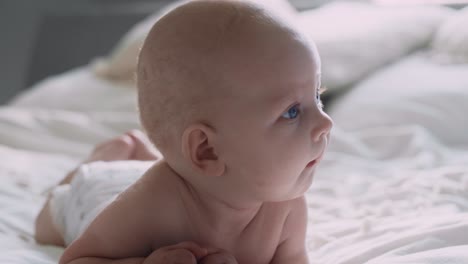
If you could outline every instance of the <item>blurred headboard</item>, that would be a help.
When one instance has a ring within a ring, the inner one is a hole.
[[[57,74],[78,66],[86,64],[94,57],[106,55],[126,31],[137,22],[174,0],[76,0],[72,1],[54,0],[26,1],[0,1],[0,55],[3,63],[0,63],[0,104],[8,102],[16,94],[47,76]]]
[[[29,66],[27,70],[26,87],[27,87],[48,76],[62,72],[88,63],[95,57],[107,55],[118,41],[134,24],[171,1],[170,0],[148,1],[92,1],[79,7],[67,8],[56,6],[45,11],[39,20],[39,24],[36,35],[35,44],[32,49]]]
[[[38,31],[36,40],[32,52],[27,77],[26,85],[27,87],[52,74],[56,74],[78,66],[87,64],[93,57],[106,55],[112,48],[119,39],[129,28],[144,16],[137,14],[103,14],[98,16],[86,15],[54,15],[46,15],[42,20]]]

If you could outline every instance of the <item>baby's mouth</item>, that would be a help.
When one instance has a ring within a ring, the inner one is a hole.
[[[313,166],[317,163],[317,159],[315,160],[313,160],[309,162],[306,166],[308,168],[312,167]]]
[[[320,162],[323,156],[324,151],[322,151],[322,153],[315,159],[309,162],[306,166],[306,168],[310,168],[314,166]]]

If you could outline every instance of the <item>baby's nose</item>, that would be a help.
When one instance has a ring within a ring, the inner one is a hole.
[[[333,120],[326,113],[322,112],[321,113],[318,118],[314,121],[314,125],[312,128],[311,135],[314,142],[319,142],[323,138],[328,136],[333,126]]]

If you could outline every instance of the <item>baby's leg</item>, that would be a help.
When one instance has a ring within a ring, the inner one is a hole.
[[[138,160],[156,160],[161,158],[160,154],[153,148],[142,132],[138,131],[131,131],[123,135],[113,139],[97,145],[88,158],[82,163],[88,163],[96,161]],[[50,196],[36,219],[35,228],[35,238],[38,243],[49,244],[60,246],[64,246],[63,236],[53,223],[52,217],[50,211]],[[66,175],[66,177],[57,185],[69,184],[72,180],[76,173],[77,169],[75,169]]]
[[[89,163],[95,161],[106,161],[129,160],[139,160],[144,161],[157,160],[161,158],[161,154],[154,148],[143,132],[137,130],[133,130],[109,141],[104,142],[96,146],[92,153],[90,155],[83,163]]]

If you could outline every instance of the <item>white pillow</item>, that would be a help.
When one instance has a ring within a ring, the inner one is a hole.
[[[393,65],[378,72],[351,89],[344,95],[331,103],[329,110],[330,114],[338,126],[347,131],[356,131],[362,129],[381,127],[388,127],[404,125],[414,125],[424,127],[445,143],[459,146],[461,144],[468,145],[468,64],[450,65],[441,65],[433,62],[430,57],[422,53],[417,53]]]
[[[175,2],[156,12],[142,21],[133,26],[119,41],[109,57],[97,59],[93,64],[94,70],[97,75],[101,77],[113,80],[126,81],[133,81],[135,72],[138,54],[141,46],[148,33],[156,21],[171,10],[184,3],[188,2],[188,0],[182,0]]]
[[[318,9],[306,11],[299,14],[298,22],[300,27],[315,41],[322,59],[322,82],[329,90],[333,92],[346,87],[354,83],[380,67],[396,60],[404,55],[429,43],[437,27],[451,12],[447,8],[434,6],[408,7],[391,7],[355,2],[346,2],[342,1],[329,4]]]
[[[94,64],[95,73],[102,77],[115,80],[129,81],[133,80],[136,67],[138,53],[146,36],[156,21],[168,12],[180,5],[189,1],[190,0],[179,0],[157,12],[134,26],[125,34],[116,46],[114,50],[108,58],[97,60]],[[287,20],[292,20],[296,18],[296,11],[292,5],[286,0],[248,0],[264,6],[277,15]]]
[[[29,108],[56,109],[72,111],[82,111],[86,112],[97,111],[137,112],[137,108],[136,91],[129,84],[113,82],[106,79],[99,78],[91,71],[89,66],[74,69],[58,75],[51,76],[41,81],[34,85],[29,89],[25,90],[8,103],[13,106]]]
[[[457,12],[443,23],[437,31],[432,43],[433,58],[437,61],[443,63],[468,63],[468,7],[465,8]]]

